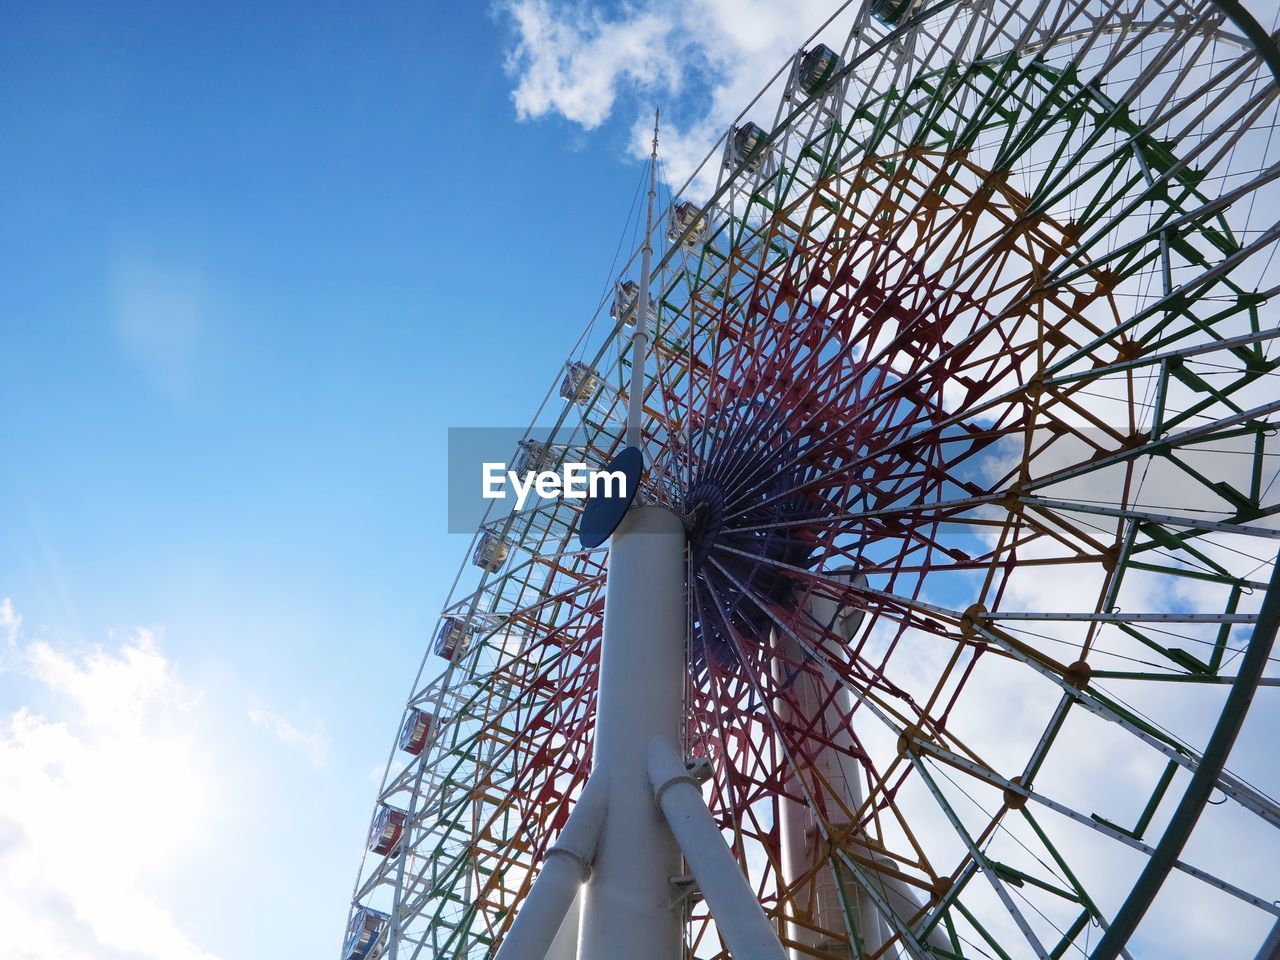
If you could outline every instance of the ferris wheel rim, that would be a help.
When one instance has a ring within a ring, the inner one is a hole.
[[[731,189],[733,181],[742,175],[743,171],[740,167],[726,182],[723,189]],[[599,363],[600,359],[605,356],[606,353],[609,348],[609,340],[607,340],[601,347],[596,360],[592,365],[594,366]],[[673,243],[667,255],[663,260],[664,265],[679,249],[681,245],[678,241]],[[776,128],[772,133],[781,136],[784,131],[780,128]],[[621,328],[621,322],[620,318],[618,322],[615,326],[615,334],[616,336],[617,330]],[[402,869],[405,861],[402,855],[400,865]],[[478,587],[475,596],[479,597],[481,588]],[[566,416],[571,408],[566,407],[564,412]],[[481,577],[481,584],[484,584],[484,577],[488,575],[486,574]],[[1258,633],[1255,629],[1255,635]],[[464,562],[464,570],[465,568],[465,560]],[[794,120],[794,114],[792,118]],[[674,202],[675,197],[673,197]]]

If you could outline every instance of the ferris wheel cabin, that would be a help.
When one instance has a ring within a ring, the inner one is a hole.
[[[421,754],[430,736],[434,718],[427,712],[413,707],[409,712],[402,727],[398,743],[400,749],[414,756]]]
[[[870,7],[870,13],[876,19],[887,26],[897,25],[907,14],[913,5],[913,0],[872,0]]]
[[[730,166],[741,165],[746,171],[754,171],[759,167],[764,157],[768,133],[756,123],[750,121],[734,128],[729,140],[728,162]]]
[[[559,392],[561,398],[579,404],[583,404],[590,400],[600,385],[599,377],[595,370],[587,364],[577,361],[570,361],[566,365]]]
[[[839,56],[827,45],[819,43],[805,52],[799,63],[796,78],[799,88],[810,96],[817,94],[842,66]]]
[[[477,544],[471,560],[474,565],[490,573],[497,573],[502,567],[510,552],[511,542],[497,533],[491,531],[487,531],[482,534]]]
[[[536,473],[552,468],[555,460],[555,453],[550,444],[531,439],[525,439],[518,442],[518,451],[514,466],[515,471],[522,476],[531,473]]]
[[[375,960],[383,953],[379,943],[382,933],[390,919],[388,914],[366,907],[361,907],[353,915],[348,927],[343,960]]]
[[[376,855],[385,856],[398,854],[399,843],[403,835],[407,817],[406,813],[386,804],[382,804],[373,822],[368,840],[368,849]]]
[[[464,621],[455,617],[450,617],[443,621],[437,631],[434,649],[436,655],[451,662],[458,656],[466,652],[472,639],[473,629]]]
[[[697,205],[688,201],[677,201],[671,209],[667,238],[672,243],[680,242],[687,247],[695,247],[705,239],[708,226],[706,219]]]

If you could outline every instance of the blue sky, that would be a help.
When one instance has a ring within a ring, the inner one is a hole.
[[[500,5],[278,3],[225,5],[43,3],[0,7],[0,310],[6,335],[0,380],[0,833],[0,923],[25,932],[18,957],[185,958],[328,955],[336,952],[380,772],[415,671],[467,541],[446,535],[442,467],[448,427],[524,425],[610,281],[612,258],[642,170],[636,156],[655,99],[668,109],[667,168],[681,173],[810,30],[827,3],[809,0],[784,16],[767,5],[700,0],[696,9],[662,3],[618,25],[619,9],[518,0]]]
[[[153,3],[7,5],[0,17],[1,309],[6,333],[0,399],[0,587],[15,623],[0,674],[0,724],[9,750],[23,749],[10,721],[25,708],[92,749],[173,733],[199,787],[155,770],[117,793],[153,814],[162,834],[188,809],[195,836],[138,838],[136,888],[170,916],[188,943],[218,958],[335,954],[376,783],[416,667],[466,541],[446,535],[438,466],[448,426],[524,423],[598,298],[639,171],[626,155],[626,125],[585,136],[565,121],[518,122],[504,62],[512,27],[483,4],[361,6],[310,3],[200,7]],[[56,928],[63,949],[32,936],[31,956],[150,956],[150,931],[134,928],[123,943],[71,914],[95,910],[56,878],[77,863],[48,864],[51,887],[17,882],[21,865],[59,848],[32,838],[40,824],[0,820],[0,912],[9,930]],[[162,679],[138,694],[147,710],[141,729],[98,722],[122,687],[110,668],[146,647],[137,631],[151,630]],[[72,861],[115,854],[82,835]],[[41,668],[38,651],[63,658]]]

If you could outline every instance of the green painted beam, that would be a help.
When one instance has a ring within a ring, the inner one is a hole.
[[[1189,785],[1133,889],[1091,956],[1091,960],[1115,960],[1127,944],[1168,877],[1212,794],[1242,725],[1267,662],[1280,622],[1280,562],[1278,558],[1259,616],[1240,666],[1238,682],[1231,689],[1221,714]]]

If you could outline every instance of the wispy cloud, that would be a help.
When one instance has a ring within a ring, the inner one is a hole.
[[[0,720],[0,925],[21,933],[7,938],[5,955],[20,960],[41,960],[71,956],[101,959],[120,956],[164,958],[168,960],[213,960],[179,926],[159,898],[147,891],[141,878],[148,869],[171,859],[199,834],[207,818],[206,788],[182,721],[199,700],[183,686],[151,633],[145,632],[82,656],[44,641],[24,641],[20,618],[7,599],[0,607],[0,624],[18,650],[18,663],[46,708],[40,713],[25,705]]]
[[[10,598],[4,598],[0,603],[0,632],[3,636],[6,646],[15,646],[21,626],[21,617],[14,609]]]
[[[519,81],[513,96],[520,118],[529,119],[555,112],[588,130],[597,127],[609,117],[621,88],[670,88],[679,83],[681,71],[676,55],[679,43],[672,18],[660,10],[641,10],[616,20],[606,20],[597,10],[553,4],[547,0],[521,0],[506,5],[518,31],[519,41],[507,64]]]
[[[315,723],[305,730],[287,718],[277,713],[252,705],[247,711],[248,718],[255,725],[267,731],[284,745],[297,749],[318,769],[327,766],[329,754],[329,742],[323,724]]]
[[[145,720],[160,706],[170,709],[195,705],[199,697],[184,692],[172,664],[160,653],[154,631],[141,629],[115,653],[99,648],[77,660],[44,641],[32,642],[24,648],[31,675],[51,690],[63,695],[78,707],[86,724],[94,729],[133,735],[141,731]]]
[[[22,617],[15,609],[10,598],[0,599],[0,673],[22,669],[24,665],[24,652],[18,643],[22,628]]]
[[[786,4],[757,0],[649,0],[625,5],[611,18],[573,0],[501,0],[497,6],[515,28],[515,43],[506,63],[514,82],[513,99],[522,120],[557,115],[590,131],[617,113],[632,119],[632,152],[639,157],[647,154],[654,105],[664,107],[662,152],[669,177],[677,185],[696,167],[720,134],[783,63],[831,13],[831,4],[822,0],[801,0]],[[754,119],[767,126],[772,117],[761,115]],[[776,101],[765,100],[770,113]]]

